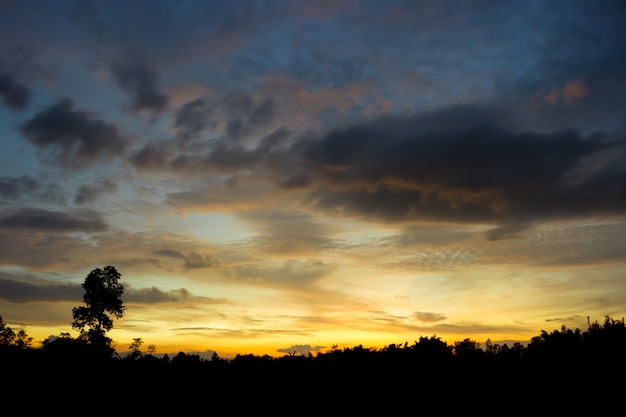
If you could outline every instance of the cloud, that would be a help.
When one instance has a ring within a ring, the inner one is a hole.
[[[101,195],[110,193],[114,193],[118,189],[117,185],[113,182],[109,180],[104,181],[96,184],[84,184],[80,187],[78,192],[75,197],[74,204],[79,205],[92,202],[98,199]]]
[[[174,127],[180,130],[182,136],[188,138],[193,137],[203,131],[205,128],[214,124],[210,119],[210,115],[213,107],[203,98],[199,98],[186,103],[177,111],[174,123]]]
[[[333,240],[328,236],[333,232],[333,228],[314,219],[311,215],[301,212],[289,212],[269,209],[265,210],[251,210],[237,213],[238,218],[257,229],[257,235],[253,240],[256,252],[290,258],[296,256],[311,256],[334,246]],[[284,272],[292,268],[285,268]]]
[[[250,112],[253,108],[254,104],[254,100],[249,93],[238,89],[229,92],[223,96],[220,100],[220,106],[223,107],[226,112],[233,114],[246,114]]]
[[[18,266],[33,270],[50,270],[56,268],[63,270],[70,270],[86,262],[100,262],[101,251],[94,251],[93,246],[83,240],[64,233],[33,233],[33,230],[26,230],[14,227],[13,229],[2,229],[0,235],[0,265],[7,266]]]
[[[167,202],[178,205],[209,206],[218,202],[220,206],[234,208],[256,200],[255,207],[267,202],[286,201],[305,210],[316,210],[339,216],[356,216],[374,221],[402,223],[427,221],[492,224],[495,228],[486,235],[491,239],[513,238],[534,222],[600,215],[621,215],[626,209],[626,191],[622,180],[625,174],[626,138],[571,129],[538,133],[520,129],[510,108],[468,104],[426,111],[410,115],[389,115],[325,132],[310,132],[294,138],[286,129],[278,129],[252,144],[224,139],[201,142],[187,149],[171,142],[156,142],[147,145],[132,157],[135,166],[189,175],[220,173],[222,184],[214,181],[202,191],[184,190],[170,194]],[[236,105],[250,111],[248,102],[240,95]],[[245,192],[254,183],[257,187],[249,196]],[[192,130],[202,125],[189,122]]]
[[[518,238],[522,237],[521,233],[529,227],[529,224],[522,222],[521,223],[511,224],[504,224],[494,228],[487,231],[485,235],[488,241],[495,241],[503,239]]]
[[[160,142],[158,143],[152,142],[147,144],[142,148],[134,153],[129,160],[132,165],[139,170],[166,170],[170,165],[170,159],[173,153],[169,152],[171,145],[166,142]]]
[[[145,288],[135,289],[126,284],[123,300],[130,303],[151,304],[176,303],[182,303],[201,302],[204,304],[218,304],[226,302],[225,299],[218,299],[199,296],[195,296],[185,288],[175,289],[164,291],[154,286],[149,288]]]
[[[176,141],[151,141],[135,152],[130,158],[130,163],[139,170],[166,171],[182,174],[211,172],[216,169],[226,172],[231,172],[244,168],[248,170],[255,169],[251,164],[264,164],[264,159],[274,147],[280,145],[290,133],[284,128],[268,126],[273,118],[274,110],[273,99],[266,99],[258,103],[247,93],[236,90],[217,97],[203,97],[187,102],[176,111],[172,125],[178,136]],[[243,143],[247,140],[253,144],[260,144],[260,149],[256,149],[249,143]]]
[[[384,239],[394,245],[394,247],[406,247],[412,249],[416,247],[425,246],[433,247],[434,246],[444,247],[466,242],[475,236],[475,231],[469,230],[449,224],[412,224],[412,225],[402,228],[401,233]]]
[[[324,346],[316,346],[297,344],[299,345],[293,345],[289,347],[277,349],[277,352],[284,353],[291,355],[293,354],[302,355],[306,355],[310,353],[318,352],[326,347]]]
[[[253,132],[255,127],[266,125],[272,121],[275,111],[275,104],[272,98],[263,99],[260,103],[255,103],[255,99],[247,93],[239,90],[235,90],[217,97],[206,97],[198,98],[186,103],[178,109],[173,125],[184,139],[193,139],[208,128],[215,130],[221,129],[230,139],[238,139]]]
[[[279,287],[299,289],[310,286],[326,277],[336,270],[336,265],[327,264],[318,259],[287,259],[281,262],[273,262],[266,260],[267,262],[253,264],[249,263],[244,265],[234,265],[231,269],[233,275],[241,280],[255,285]]]
[[[168,202],[174,204],[212,205],[220,199],[220,206],[233,208],[254,200],[257,207],[264,202],[289,201],[305,210],[318,210],[334,215],[356,216],[375,221],[396,222],[432,221],[462,223],[486,223],[498,227],[487,235],[493,239],[512,237],[534,222],[597,215],[621,215],[626,208],[626,191],[622,179],[626,172],[626,165],[621,162],[626,154],[626,138],[571,129],[539,133],[522,130],[514,123],[515,117],[508,109],[469,104],[421,112],[411,115],[390,115],[316,134],[312,132],[294,138],[286,129],[278,129],[252,144],[223,139],[200,143],[186,149],[169,142],[150,143],[132,157],[134,166],[190,175],[215,173],[221,175],[222,183],[212,182],[203,192],[190,190],[170,194]],[[247,196],[244,191],[255,182],[256,186],[254,193]]]
[[[221,265],[219,259],[211,255],[205,255],[195,252],[190,252],[189,254],[185,255],[178,251],[169,249],[161,249],[151,252],[155,255],[178,259],[184,261],[184,267],[188,270],[206,268],[215,268]]]
[[[400,269],[410,271],[420,270],[423,271],[436,271],[457,270],[477,263],[478,257],[474,249],[456,248],[452,248],[436,250],[431,249],[427,250],[413,250],[401,256],[394,256],[390,254],[391,261],[384,264],[384,270]]]
[[[255,124],[265,124],[269,123],[272,119],[274,112],[274,101],[271,99],[266,99],[260,104],[250,113],[249,117],[250,123]]]
[[[621,238],[626,232],[626,224],[622,222],[597,223],[583,224],[538,227],[526,236],[527,245],[525,250],[529,259],[540,265],[579,265],[592,264],[597,265],[602,264],[606,265],[611,262],[623,262],[626,258],[626,242]]]
[[[25,208],[16,210],[6,210],[0,214],[0,230],[55,232],[61,233],[70,232],[84,232],[88,233],[106,231],[108,227],[104,220],[97,213],[90,211],[59,212],[33,208]]]
[[[115,60],[111,66],[111,71],[115,79],[120,87],[132,96],[132,110],[139,112],[145,110],[157,113],[163,111],[167,108],[168,100],[167,96],[159,91],[158,82],[158,75],[155,70],[149,67],[143,62],[137,59],[127,58]]]
[[[563,89],[562,94],[564,100],[566,104],[573,104],[577,100],[587,96],[588,90],[584,80],[573,80],[566,83]]]
[[[541,91],[536,92],[533,96],[531,101],[533,105],[544,104],[556,105],[562,103],[568,105],[572,105],[577,101],[587,96],[589,92],[585,80],[570,80],[565,83],[561,91],[556,91],[554,90],[548,93]]]
[[[621,180],[626,170],[618,161],[626,152],[625,139],[611,141],[599,135],[585,135],[573,130],[542,134],[514,132],[499,124],[487,113],[478,113],[471,108],[443,109],[410,117],[384,117],[369,123],[335,130],[320,139],[294,144],[294,150],[299,151],[306,174],[316,186],[310,195],[320,209],[390,221],[432,220],[462,222],[526,222],[536,219],[622,213],[626,207],[626,193]],[[586,163],[604,153],[611,148],[614,155],[596,159],[593,164],[599,164],[594,171],[584,170]]]
[[[434,323],[446,320],[448,318],[444,315],[439,313],[423,312],[416,312],[415,311],[414,316],[416,320],[425,323]]]
[[[7,73],[0,73],[0,93],[6,106],[15,110],[24,110],[27,108],[30,101],[31,95],[30,89],[24,85],[16,81],[13,76]]]
[[[0,198],[15,200],[23,194],[31,193],[39,188],[39,183],[28,175],[17,177],[0,177]]]
[[[170,330],[187,335],[196,334],[201,335],[209,333],[214,337],[255,338],[260,337],[280,335],[303,336],[312,336],[308,331],[293,329],[254,329],[250,328],[236,329],[231,329],[208,327],[181,327],[179,328],[173,328]]]
[[[77,169],[82,168],[92,163],[108,160],[121,154],[126,145],[125,139],[119,134],[117,126],[96,118],[91,113],[74,109],[74,103],[69,99],[62,99],[57,103],[38,113],[21,126],[21,131],[25,138],[40,149],[51,151],[50,155],[52,162],[68,169]]]
[[[36,283],[19,281],[11,278],[8,274],[0,273],[0,299],[14,303],[44,302],[80,301],[84,292],[83,288],[79,285],[75,284],[56,284],[41,280],[35,280]]]
[[[309,177],[305,174],[300,174],[293,176],[289,177],[280,184],[281,188],[289,190],[307,188],[311,185],[311,181]]]
[[[82,301],[84,290],[81,285],[66,283],[60,284],[35,278],[24,277],[19,280],[12,277],[8,274],[0,272],[0,298],[13,303],[45,302]],[[163,291],[156,287],[134,289],[128,283],[124,283],[125,289],[122,298],[124,302],[146,304],[182,303],[199,302],[206,304],[218,304],[225,303],[226,299],[218,299],[193,295],[190,291],[184,288]]]
[[[564,318],[559,318],[545,319],[546,322],[562,322],[567,321],[580,320],[581,318],[581,316],[570,316],[572,317]]]

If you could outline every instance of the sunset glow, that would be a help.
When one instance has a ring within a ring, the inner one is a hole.
[[[72,307],[82,304],[82,282],[91,270],[113,264],[122,275],[126,313],[110,333],[120,354],[138,337],[161,353],[191,352],[224,357],[250,353],[275,356],[330,350],[333,345],[380,347],[436,336],[449,343],[467,338],[482,342],[526,342],[544,329],[585,328],[588,320],[626,316],[626,9],[622,2],[327,1],[7,1],[0,2],[0,314],[10,327],[25,329],[38,347],[44,339],[72,330]]]

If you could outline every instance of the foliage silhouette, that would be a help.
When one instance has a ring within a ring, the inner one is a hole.
[[[82,286],[85,290],[83,299],[85,306],[76,307],[72,309],[73,318],[72,327],[81,330],[80,338],[86,340],[89,345],[105,354],[111,354],[115,351],[112,346],[112,341],[105,333],[113,328],[113,321],[109,315],[118,319],[122,317],[126,308],[121,298],[125,286],[119,282],[121,275],[113,266],[107,266],[103,269],[97,268],[89,273]],[[86,331],[85,327],[90,327]]]
[[[0,348],[14,348],[21,349],[28,348],[31,346],[33,338],[28,336],[26,332],[23,328],[20,329],[16,332],[11,328],[5,324],[2,316],[0,316]]]

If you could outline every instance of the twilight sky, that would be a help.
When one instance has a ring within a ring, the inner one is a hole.
[[[72,1],[0,0],[0,313],[9,326],[22,327],[37,341],[71,330],[71,308],[82,304],[82,281],[93,268],[114,265],[122,275],[127,312],[110,334],[122,353],[137,336],[160,352],[216,352],[221,356],[317,351],[334,345],[380,347],[435,335],[450,343],[468,337],[478,341],[526,341],[543,329],[586,328],[586,322],[626,316],[626,4],[622,1],[174,1]]]

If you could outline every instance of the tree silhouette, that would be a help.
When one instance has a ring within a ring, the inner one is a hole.
[[[18,348],[30,348],[33,338],[28,336],[25,330],[21,329],[16,332],[11,328],[4,323],[2,316],[0,316],[0,347],[8,347],[10,346]]]
[[[127,356],[127,359],[131,360],[135,360],[139,359],[143,357],[143,354],[140,349],[141,345],[145,342],[140,338],[134,338],[132,343],[130,344],[129,348],[129,352]]]
[[[101,349],[109,354],[113,353],[112,340],[105,335],[113,328],[113,321],[109,315],[118,319],[122,317],[126,309],[121,298],[124,290],[123,284],[119,282],[121,275],[113,266],[107,266],[103,269],[97,268],[89,273],[82,286],[86,291],[83,298],[85,305],[73,308],[72,312],[74,320],[71,327],[81,329],[80,338],[86,340],[92,348]],[[85,327],[90,327],[86,331]]]

